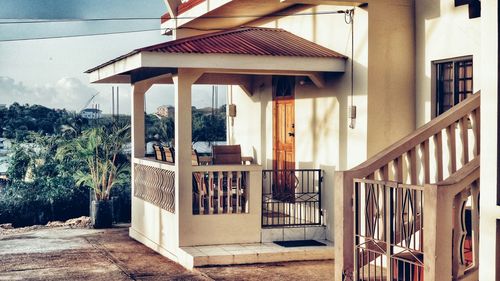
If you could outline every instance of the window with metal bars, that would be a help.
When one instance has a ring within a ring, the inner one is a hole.
[[[440,115],[468,97],[473,94],[473,61],[471,56],[467,58],[464,58],[447,61],[436,63],[436,83],[437,87],[436,92],[436,100],[437,104],[436,109],[436,115]]]

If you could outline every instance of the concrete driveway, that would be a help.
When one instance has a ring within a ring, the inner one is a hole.
[[[126,225],[112,229],[101,230],[70,228],[65,227],[57,228],[47,228],[24,233],[0,236],[0,280],[150,280],[285,280],[289,281],[296,280],[333,280],[333,261],[322,261],[283,263],[198,268],[193,271],[187,270],[128,237],[128,229]]]

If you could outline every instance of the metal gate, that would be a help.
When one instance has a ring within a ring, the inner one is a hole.
[[[423,280],[423,187],[419,186],[398,184],[394,182],[387,182],[364,179],[354,179],[354,206],[355,228],[354,239],[355,243],[354,280],[366,280],[419,281]]]
[[[262,197],[262,227],[287,226],[321,225],[323,224],[321,205],[322,171],[318,169],[296,169],[292,170],[263,170]]]

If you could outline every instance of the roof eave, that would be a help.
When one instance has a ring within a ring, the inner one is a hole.
[[[116,59],[86,71],[89,75],[90,83],[130,83],[130,77],[123,74],[139,68],[140,68],[142,64],[141,53],[137,53],[130,56],[124,57],[120,59]]]
[[[197,54],[175,53],[147,52],[142,52],[126,58],[95,68],[89,73],[91,83],[131,83],[130,75],[124,74],[142,68],[193,68],[210,70],[210,72],[233,73],[261,74],[266,73],[288,73],[292,74],[296,73],[325,72],[345,72],[346,58],[324,57],[275,56],[236,55],[234,54]]]

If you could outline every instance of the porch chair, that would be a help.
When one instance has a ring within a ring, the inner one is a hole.
[[[229,174],[218,181],[222,188],[222,202],[217,202],[222,209],[224,209],[224,204],[227,200],[227,196],[231,196],[231,200],[229,200],[229,206],[225,206],[228,210],[233,208],[236,204],[237,197],[240,199],[239,205],[244,211],[245,207],[244,204],[246,200],[245,188],[246,184],[245,176],[242,172],[240,184],[238,181],[237,172],[232,172],[231,176],[232,180],[230,186],[228,186],[227,181]],[[217,165],[240,165],[244,164],[242,160],[241,151],[241,145],[214,145],[212,148],[212,164]]]
[[[207,187],[208,181],[205,173],[201,172],[195,172],[192,176],[192,184],[193,188],[192,192],[193,196],[192,201],[193,214],[203,214],[209,210],[206,207],[209,199],[208,198],[209,191]],[[196,150],[193,148],[191,158],[193,166],[200,166],[199,156]]]
[[[214,145],[212,148],[212,164],[217,165],[242,165],[241,149],[241,145]]]
[[[173,164],[174,162],[175,164],[175,151],[173,147],[163,147],[165,158],[165,162]]]
[[[156,160],[161,161],[165,161],[165,155],[163,150],[161,146],[157,144],[153,144],[154,153],[155,157]]]

